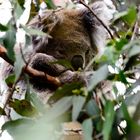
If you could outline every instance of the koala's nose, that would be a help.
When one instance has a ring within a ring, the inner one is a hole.
[[[74,70],[78,70],[79,68],[83,68],[83,65],[84,61],[82,56],[80,55],[76,55],[72,57],[71,61],[72,67],[73,65]]]

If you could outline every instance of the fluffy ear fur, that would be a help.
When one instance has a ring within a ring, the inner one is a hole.
[[[83,18],[84,18],[85,25],[88,30],[90,34],[93,46],[96,46],[98,50],[98,56],[101,56],[103,52],[105,45],[105,40],[107,39],[108,35],[107,31],[106,30],[96,17],[94,17],[94,15],[87,9],[86,8],[85,13]],[[99,19],[101,19],[104,24],[108,27],[112,18],[113,18],[113,14],[114,14],[116,10],[115,11],[115,7],[108,7],[108,6],[105,2],[101,1],[96,1],[98,2],[95,2],[90,6]]]

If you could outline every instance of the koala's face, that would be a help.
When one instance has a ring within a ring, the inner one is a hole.
[[[57,59],[62,59],[69,60],[76,71],[79,67],[84,68],[94,56],[98,54],[99,57],[102,54],[105,43],[106,35],[106,31],[102,24],[97,19],[87,8],[79,10],[77,9],[63,9],[55,11],[49,11],[51,10],[46,11],[46,13],[39,18],[34,18],[32,27],[34,27],[44,32],[49,34],[52,38],[44,37],[38,37],[34,36],[33,39],[33,43],[34,49],[36,53],[43,53],[52,56]],[[104,2],[99,1],[94,3],[91,7],[94,12],[95,15],[107,25],[108,24],[110,19],[107,19],[111,16],[107,16],[108,12],[106,12],[107,8],[107,7]]]
[[[77,70],[80,66],[80,68],[84,68],[91,59],[96,52],[96,48],[93,49],[92,45],[91,44],[91,39],[87,29],[85,28],[84,21],[81,14],[78,10],[61,10],[57,12],[56,12],[51,15],[44,17],[46,16],[43,17],[41,23],[37,26],[40,28],[45,32],[49,32],[49,33],[52,38],[46,39],[35,37],[33,39],[34,48],[35,47],[37,52],[42,53],[46,53],[44,54],[50,55],[57,59],[63,59],[67,60],[71,63],[75,70]]]

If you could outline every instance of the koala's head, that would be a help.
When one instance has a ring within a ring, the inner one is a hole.
[[[64,9],[55,11],[47,11],[40,17],[35,17],[31,22],[33,28],[36,28],[43,31],[44,32],[48,33],[51,37],[52,38],[45,37],[33,36],[33,40],[32,38],[34,50],[38,53],[44,53],[48,55],[50,55],[57,59],[64,59],[70,61],[76,71],[79,67],[84,68],[94,56],[101,52],[105,44],[106,34],[106,32],[104,28],[101,24],[93,15],[89,10],[85,8],[86,9],[72,9],[68,10]],[[91,6],[95,14],[107,25],[109,20],[110,20],[108,15],[106,15],[107,11],[107,6],[102,2],[96,2]]]

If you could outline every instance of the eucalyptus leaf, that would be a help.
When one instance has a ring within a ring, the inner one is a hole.
[[[84,120],[84,123],[83,121],[82,126],[84,134],[84,140],[92,140],[93,138],[92,137],[93,129],[92,120],[90,119],[86,119],[88,120]]]
[[[15,68],[16,81],[18,79],[22,71],[22,69],[25,64],[23,59],[24,59],[21,53],[17,53],[19,54],[16,54],[16,60],[14,64]]]
[[[128,82],[125,75],[123,71],[120,70],[119,73],[119,80],[125,84],[128,84]]]
[[[24,6],[25,0],[17,0],[19,4],[22,8],[23,10]]]
[[[94,118],[95,116],[95,118],[99,116],[100,114],[100,112],[99,107],[95,101],[96,100],[91,99],[91,101],[90,99],[88,103],[87,103],[85,108],[87,113],[92,117]]]
[[[127,125],[127,129],[126,127],[127,134],[132,133],[132,135],[136,133],[140,134],[140,125],[130,117],[130,115],[128,111],[128,109],[125,103],[123,101],[121,107],[121,108],[125,121],[126,119]],[[139,107],[139,104],[138,105]]]
[[[4,37],[3,42],[4,46],[7,50],[8,57],[13,61],[15,60],[14,45],[15,47],[16,39],[16,32],[14,28],[11,28],[11,29],[7,31],[5,36]]]
[[[36,29],[30,28],[26,27],[28,26],[21,25],[21,26],[25,31],[27,33],[31,35],[35,35],[42,36],[46,37],[51,38],[51,36],[49,34],[45,33],[42,31]]]
[[[124,12],[115,13],[114,16],[113,20],[114,22],[127,15],[128,12],[126,11],[122,11]]]
[[[134,121],[139,122],[140,120],[140,100],[139,102],[136,106],[136,108],[135,112],[133,116]],[[140,124],[139,127],[140,129]]]
[[[15,14],[16,21],[17,20],[18,20],[23,13],[23,10],[21,6],[18,2],[16,2],[15,9],[14,13],[15,11],[14,15]]]
[[[108,67],[109,66],[105,65],[101,67],[96,71],[95,72],[91,78],[89,83],[88,90],[89,91],[91,91],[97,84],[103,80],[105,80],[107,78],[109,71],[108,72]]]
[[[128,127],[131,127],[130,125],[131,125],[131,122],[132,120],[129,114],[129,113],[126,105],[123,101],[121,107],[123,113],[124,119],[129,123],[130,123],[129,125],[128,123]],[[129,129],[131,128],[127,128]]]
[[[133,6],[134,7],[130,7],[128,10],[127,15],[123,16],[122,19],[126,21],[124,22],[126,22],[130,25],[134,24],[135,21],[137,17],[137,12],[135,7]]]
[[[119,51],[121,51],[124,46],[128,43],[128,40],[126,38],[122,38],[118,40],[115,42],[115,48]]]
[[[76,121],[79,115],[79,113],[80,113],[83,106],[86,100],[86,98],[82,96],[73,96],[73,102],[72,115],[72,120],[75,121]]]
[[[110,135],[113,123],[115,115],[114,106],[113,102],[109,101],[108,100],[105,106],[105,118],[103,126],[103,134],[104,140],[109,140]]]
[[[16,112],[22,116],[32,117],[36,115],[37,115],[37,109],[36,111],[35,107],[33,107],[31,103],[29,101],[25,100],[21,100],[15,99],[14,101],[10,100],[12,101],[9,101],[9,106],[15,110]]]
[[[19,119],[6,122],[2,127],[2,131],[7,130],[8,132],[12,137],[19,136],[24,133],[23,132],[25,133],[26,130],[26,132],[30,129],[26,129],[33,126],[34,122],[33,120],[27,119],[23,118],[25,119]]]
[[[55,9],[56,7],[53,2],[52,0],[45,0],[45,2],[46,2],[49,9]]]
[[[53,62],[50,63],[53,64],[59,64],[63,66],[68,69],[73,69],[73,68],[70,62],[64,59],[60,59],[60,60]]]
[[[52,104],[53,103],[57,101],[63,97],[68,96],[74,95],[73,94],[73,90],[79,89],[83,86],[82,85],[81,83],[77,83],[73,82],[75,83],[66,84],[56,90],[54,94],[49,98],[48,103]]]
[[[134,56],[138,54],[140,54],[140,44],[134,44],[129,51],[128,56],[130,57]]]
[[[3,26],[0,22],[0,31],[7,31],[8,29],[8,27],[4,25]]]
[[[6,84],[10,87],[12,87],[13,83],[14,85],[15,79],[15,74],[12,74],[8,76],[5,80]]]
[[[124,101],[127,106],[130,107],[128,106],[132,106],[136,107],[140,101],[140,92],[139,91],[136,93],[131,95],[130,93],[130,95],[126,97],[125,101]]]
[[[44,113],[46,111],[45,106],[41,101],[37,95],[35,94],[37,93],[27,93],[28,99],[31,101],[38,111],[39,112]]]
[[[70,97],[64,97],[58,101],[47,111],[46,112],[47,116],[47,120],[50,121],[57,118],[58,117],[67,111],[72,105],[72,96],[68,96]]]
[[[132,7],[130,7],[126,10],[128,11],[125,11],[119,12],[114,15],[113,22],[114,23],[120,20],[121,19],[127,23],[128,25],[132,25],[135,21],[137,17],[137,14],[136,9],[133,5]]]

